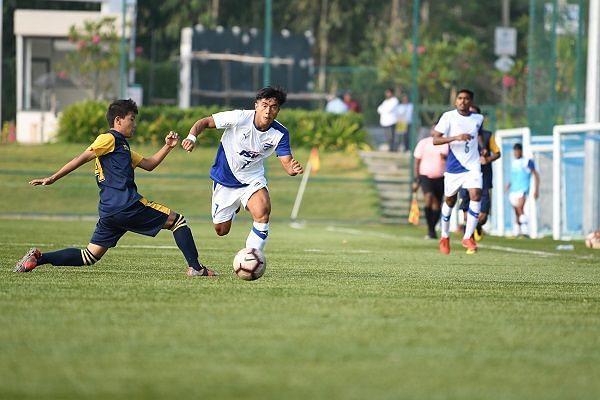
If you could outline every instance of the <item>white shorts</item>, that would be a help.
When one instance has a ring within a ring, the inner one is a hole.
[[[233,188],[224,186],[218,183],[214,182],[213,186],[212,201],[212,218],[214,224],[222,223],[233,219],[238,208],[241,207],[245,208],[250,197],[257,191],[263,188],[267,188],[266,183],[266,179],[262,178],[256,180],[251,184],[247,186],[238,188]]]
[[[446,197],[450,197],[454,195],[462,188],[466,189],[473,188],[482,188],[482,175],[480,171],[469,171],[461,173],[452,173],[444,172],[444,194]]]
[[[519,206],[520,203],[523,198],[527,196],[527,193],[526,193],[522,191],[517,191],[519,192],[510,192],[509,195],[509,201],[512,206],[515,207]]]

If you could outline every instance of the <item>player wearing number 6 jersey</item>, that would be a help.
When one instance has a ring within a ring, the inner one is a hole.
[[[459,189],[464,188],[468,190],[470,202],[462,245],[467,248],[467,253],[472,254],[476,252],[477,248],[476,242],[471,239],[479,217],[482,182],[478,136],[484,119],[481,114],[471,112],[470,108],[474,95],[470,90],[463,89],[458,92],[455,102],[456,109],[444,113],[432,132],[434,145],[439,145],[449,143],[449,149],[444,178],[444,192],[446,199],[442,206],[440,251],[444,254],[449,254],[450,250],[449,239],[449,228],[451,212],[456,202]]]
[[[224,129],[214,163],[210,175],[213,182],[212,209],[212,217],[216,233],[220,236],[228,234],[236,212],[243,206],[249,211],[253,219],[253,225],[247,239],[245,247],[263,250],[268,236],[271,203],[264,171],[264,160],[275,152],[278,157],[284,170],[291,176],[303,173],[303,168],[298,161],[293,158],[290,146],[289,131],[275,119],[286,100],[286,94],[283,90],[269,87],[258,90],[255,99],[254,110],[237,110],[221,112],[200,119],[191,128],[188,136],[182,143],[182,147],[189,152],[193,150],[197,137],[207,128]]]

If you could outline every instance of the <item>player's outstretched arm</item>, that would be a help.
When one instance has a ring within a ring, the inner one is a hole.
[[[179,136],[177,132],[170,131],[165,138],[165,145],[152,156],[148,158],[143,158],[138,165],[141,168],[148,171],[151,171],[157,167],[164,159],[168,154],[177,144],[179,140]]]
[[[212,116],[208,116],[201,119],[195,122],[193,126],[191,127],[187,138],[182,141],[182,146],[185,151],[191,152],[194,148],[196,142],[196,138],[207,128],[215,128],[216,126],[214,120]]]
[[[34,186],[43,185],[50,185],[68,174],[96,157],[96,156],[93,150],[87,149],[79,155],[74,158],[57,171],[57,172],[50,176],[45,178],[32,179],[29,183]]]
[[[303,174],[304,170],[301,164],[295,159],[290,155],[284,156],[278,157],[284,169],[290,176],[294,176],[298,174]]]

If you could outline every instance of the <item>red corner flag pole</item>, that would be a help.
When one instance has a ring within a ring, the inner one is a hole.
[[[309,159],[306,165],[304,173],[299,188],[292,211],[291,216],[292,222],[296,221],[307,183],[312,171],[316,174],[320,168],[320,162],[318,150],[315,146],[311,151]]]

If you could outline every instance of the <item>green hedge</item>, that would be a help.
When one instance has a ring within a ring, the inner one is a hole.
[[[363,126],[363,119],[361,115],[352,113],[337,115],[323,112],[283,108],[277,119],[289,129],[293,147],[317,147],[323,150],[349,150],[364,149],[369,147],[368,135]],[[166,133],[171,130],[179,132],[181,136],[186,136],[194,123],[200,118],[224,110],[216,106],[182,109],[172,106],[141,106],[137,121],[137,129],[133,141],[140,143],[161,143]],[[58,127],[58,140],[67,142],[91,143],[98,134],[106,131],[108,127],[105,117],[108,102],[86,101],[69,105],[61,114]],[[219,141],[221,136],[219,132],[209,130],[198,139],[198,144],[202,146],[215,146]]]

